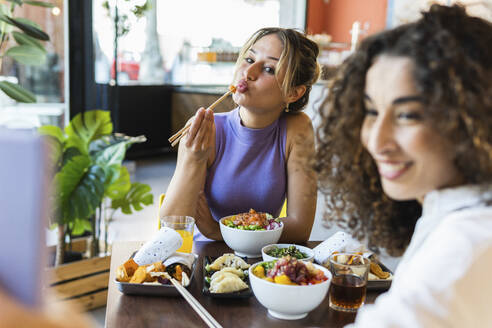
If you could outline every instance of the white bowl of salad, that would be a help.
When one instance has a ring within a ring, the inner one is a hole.
[[[253,258],[262,256],[261,250],[264,246],[275,243],[279,240],[283,230],[283,223],[278,219],[273,218],[269,213],[258,213],[252,209],[249,212],[225,217],[220,220],[220,228],[222,236],[225,242],[230,248],[234,250],[235,254],[242,257],[251,257]]]
[[[262,247],[262,257],[264,261],[272,261],[288,255],[289,255],[303,261],[313,261],[314,257],[314,252],[311,248],[304,246],[293,244],[273,244]]]
[[[264,307],[268,309],[268,313],[273,317],[286,320],[294,320],[301,319],[307,316],[309,312],[313,310],[321,304],[325,298],[328,292],[332,276],[329,270],[323,266],[298,260],[289,256],[273,261],[266,261],[257,263],[251,266],[249,270],[249,277],[253,293],[257,299]]]

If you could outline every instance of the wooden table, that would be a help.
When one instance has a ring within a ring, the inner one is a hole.
[[[193,253],[200,254],[194,278],[188,288],[193,295],[214,317],[223,327],[341,327],[354,321],[355,315],[332,310],[329,306],[328,297],[326,297],[322,304],[312,311],[304,319],[291,321],[277,319],[270,316],[265,308],[252,296],[246,299],[228,299],[212,298],[202,294],[203,282],[202,264],[203,256],[219,256],[226,252],[232,252],[224,242],[194,242]],[[118,242],[113,244],[106,315],[106,327],[207,327],[202,320],[182,297],[167,297],[133,296],[121,294],[114,282],[116,269],[136,250],[144,243],[140,242]],[[379,293],[371,291],[367,296],[366,303],[373,303]],[[320,242],[309,242],[305,245],[311,248],[315,246]]]

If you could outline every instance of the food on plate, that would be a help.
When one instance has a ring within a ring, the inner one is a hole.
[[[195,256],[191,254],[183,253],[176,253],[171,256],[163,261],[164,266],[169,267],[173,265],[174,264],[179,263],[184,264],[187,268],[191,269],[195,260]]]
[[[388,280],[392,279],[392,274],[382,269],[376,256],[366,250],[365,246],[360,243],[345,232],[339,231],[321,243],[313,249],[315,261],[320,264],[326,267],[329,267],[329,258],[332,254],[341,253],[349,253],[362,255],[366,258],[370,260],[370,272],[367,280]]]
[[[250,265],[246,263],[243,259],[237,256],[232,253],[226,253],[221,256],[215,260],[212,264],[207,265],[206,270],[209,271],[218,271],[226,267],[231,267],[244,270],[249,268],[251,266]]]
[[[223,274],[229,273],[237,276],[242,279],[245,276],[244,271],[233,267],[226,267],[218,271],[214,272],[212,276],[211,275],[211,280],[213,280]]]
[[[222,270],[214,273],[211,278],[209,291],[212,293],[227,293],[244,290],[249,288],[247,284],[236,274],[231,272],[223,272]]]
[[[146,280],[151,282],[152,278],[149,273],[149,275],[147,275],[147,266],[139,266],[131,278],[129,282],[132,283],[142,283],[146,281]]]
[[[280,227],[283,223],[277,218],[273,218],[271,214],[265,213],[257,213],[254,209],[250,209],[249,213],[243,213],[235,215],[227,219],[223,220],[223,224],[229,227],[244,230],[273,230]]]
[[[334,252],[345,253],[355,253],[359,252],[363,253],[366,251],[365,247],[356,240],[346,233],[342,231],[339,231],[318,245],[313,249],[314,253],[314,258],[316,262],[322,265],[327,266],[329,263],[329,258]]]
[[[253,270],[253,274],[258,277],[273,283],[289,285],[311,285],[320,283],[324,281],[328,280],[323,271],[315,268],[313,264],[309,262],[304,262],[290,256],[285,256],[278,260],[267,262],[263,262],[257,265]]]
[[[248,284],[244,281],[246,278],[248,273],[247,269],[251,266],[241,258],[231,253],[226,253],[211,263],[205,266],[206,275],[205,280],[209,285],[209,293],[229,293],[241,291],[249,288]]]
[[[375,261],[371,260],[370,263],[370,269],[369,280],[386,279],[390,278],[391,276],[392,275],[388,272],[382,270],[381,266],[377,263]],[[371,273],[372,275],[376,278],[371,277]]]
[[[298,259],[304,259],[308,257],[309,256],[302,252],[295,246],[293,245],[290,246],[282,248],[276,246],[266,252],[267,255],[274,257],[281,258],[281,257],[289,255],[289,256],[294,257]]]
[[[178,232],[173,229],[166,227],[162,227],[155,235],[138,250],[133,259],[139,266],[148,265],[160,261],[162,261],[170,256],[180,248],[183,242],[183,239]]]
[[[377,256],[373,255],[369,257],[363,257],[368,260],[369,260],[370,265],[370,269],[368,277],[368,280],[387,280],[391,279],[392,276],[390,272],[384,271],[378,262]],[[345,261],[349,264],[362,264],[355,261],[360,258],[352,255],[363,255],[363,253],[359,252],[358,252],[351,254],[346,255],[352,257],[347,260],[342,260]],[[333,254],[336,254],[340,252],[338,252],[333,252]]]
[[[155,262],[151,264],[139,265],[131,258],[117,268],[116,280],[120,282],[126,282],[140,284],[159,284],[172,285],[168,278],[170,276],[179,281],[184,286],[189,286],[193,262],[195,258],[193,254],[175,253],[176,254],[163,261]]]
[[[138,268],[138,266],[133,259],[128,259],[124,264],[119,266],[117,269],[116,275],[119,282],[120,281],[125,282],[129,282],[131,278],[134,274],[135,272]]]

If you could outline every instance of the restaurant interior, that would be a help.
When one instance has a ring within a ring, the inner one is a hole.
[[[41,288],[53,290],[57,304],[78,308],[93,327],[214,326],[215,318],[224,326],[261,326],[278,327],[318,326],[320,321],[338,322],[337,326],[352,322],[353,316],[341,317],[333,311],[325,319],[322,314],[331,311],[327,301],[303,320],[279,320],[295,318],[284,313],[268,312],[252,297],[241,295],[234,299],[207,297],[201,281],[205,271],[205,257],[194,264],[190,291],[198,305],[179,293],[127,290],[115,278],[120,265],[155,235],[162,223],[158,219],[160,205],[176,168],[177,150],[168,140],[182,128],[201,106],[207,107],[229,90],[241,47],[252,33],[262,27],[294,28],[305,33],[319,48],[320,77],[312,88],[310,99],[304,111],[312,121],[315,130],[321,122],[317,111],[327,92],[326,87],[343,61],[351,55],[362,40],[376,33],[416,20],[432,3],[451,5],[459,2],[465,5],[468,13],[492,21],[492,4],[490,0],[185,0],[176,1],[151,0],[43,0],[50,5],[30,5],[28,1],[0,1],[0,14],[30,20],[49,37],[33,55],[38,63],[3,54],[10,47],[24,44],[20,39],[12,37],[2,47],[0,83],[19,84],[25,91],[11,90],[2,84],[0,95],[0,138],[20,132],[54,135],[60,131],[75,131],[87,125],[80,115],[95,113],[89,120],[102,120],[88,125],[88,130],[98,128],[98,124],[112,125],[107,134],[119,145],[119,165],[128,174],[128,186],[140,199],[113,206],[110,196],[97,204],[85,206],[92,210],[88,219],[77,218],[69,223],[47,219],[49,224],[37,227],[42,233],[44,264],[48,283]],[[343,229],[324,220],[325,206],[323,195],[318,193],[314,222],[307,246],[309,250],[338,233],[347,233]],[[230,249],[223,243],[219,245],[194,243],[194,252],[217,257]],[[52,149],[38,145],[42,150],[37,158],[12,157],[35,164],[23,169],[34,171],[40,166],[49,171],[49,164],[39,164]],[[401,258],[383,253],[379,257],[384,270],[393,274]],[[240,321],[252,316],[261,316],[263,321],[235,325],[234,316],[221,315],[221,311],[236,312]],[[231,96],[213,108],[215,113],[229,112],[235,107]],[[215,316],[204,318],[197,309],[203,306]],[[81,197],[91,203],[90,185]],[[177,315],[167,317],[163,313],[166,306]],[[65,258],[59,259],[59,247],[65,248]],[[389,285],[383,282],[373,290],[387,289]],[[2,36],[8,24],[2,18]],[[41,43],[29,37],[31,47]],[[15,92],[32,100],[15,98]],[[372,303],[379,294],[367,295]],[[37,194],[27,198],[34,203]],[[6,169],[17,168],[14,163]],[[61,222],[66,230],[60,232]],[[151,299],[141,303],[140,298]]]

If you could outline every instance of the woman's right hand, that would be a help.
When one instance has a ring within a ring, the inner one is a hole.
[[[191,125],[186,134],[181,140],[179,145],[176,169],[166,192],[166,196],[160,210],[160,215],[186,215],[195,216],[197,206],[199,190],[203,190],[205,184],[207,171],[208,162],[213,160],[213,151],[215,148],[215,128],[213,111],[209,109],[200,108],[192,119],[190,119]]]
[[[166,215],[186,215],[195,216],[197,208],[199,190],[203,190],[206,179],[208,162],[213,160],[213,151],[215,148],[215,128],[213,111],[209,109],[200,108],[192,119],[190,119],[191,125],[186,134],[181,140],[179,145],[176,169],[166,192],[166,196],[160,210],[161,216]]]
[[[182,141],[180,147],[180,152],[186,161],[191,160],[200,163],[206,162],[210,156],[215,140],[215,128],[213,111],[209,109],[204,109],[202,106],[196,113],[193,118],[190,119],[191,125]]]

